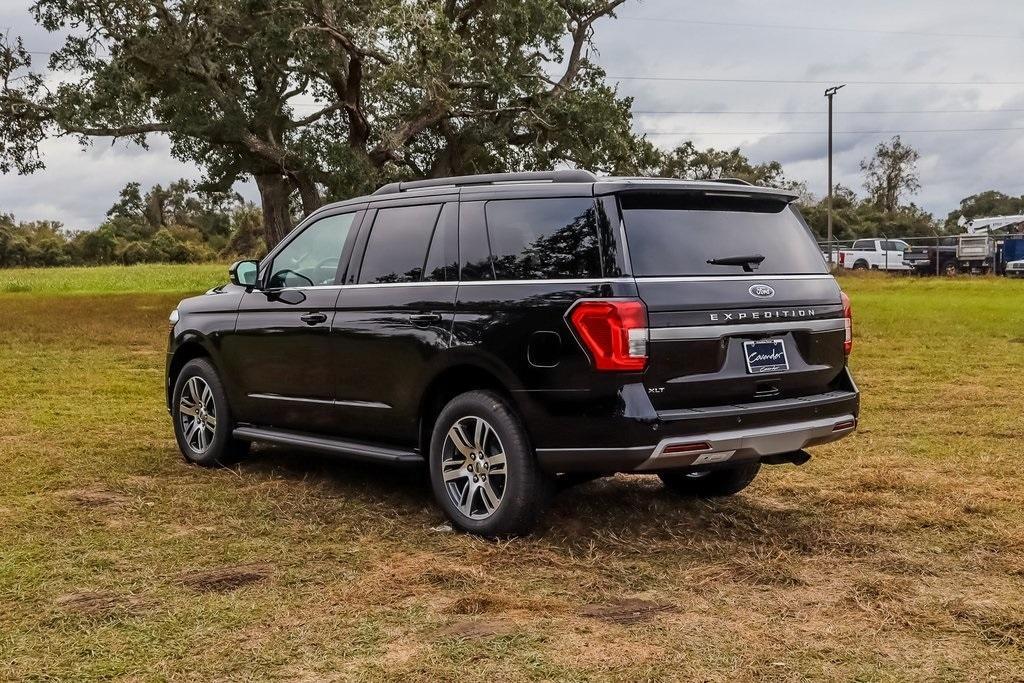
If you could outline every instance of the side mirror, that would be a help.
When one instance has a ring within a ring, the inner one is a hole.
[[[239,260],[232,264],[229,269],[229,274],[230,282],[235,285],[244,287],[251,288],[256,286],[258,276],[259,262],[254,260]]]

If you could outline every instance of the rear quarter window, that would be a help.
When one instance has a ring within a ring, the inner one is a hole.
[[[677,192],[627,193],[619,197],[634,276],[725,276],[746,274],[742,265],[713,265],[708,260],[747,256],[764,256],[755,273],[759,275],[800,274],[824,274],[828,272],[822,255],[810,231],[796,209],[780,198],[736,197]]]
[[[599,222],[595,201],[589,198],[545,198],[539,199],[496,200],[487,202],[485,209],[487,230],[495,277],[499,280],[585,279],[601,277],[601,251],[598,226]]]

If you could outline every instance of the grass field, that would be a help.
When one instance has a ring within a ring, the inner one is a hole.
[[[167,313],[183,293],[147,293],[142,290],[201,290],[223,278],[224,268],[203,267],[1,272],[0,330],[0,680],[451,680],[805,680],[1020,680],[1024,674],[1024,487],[1021,472],[1024,357],[1024,283],[992,279],[845,279],[855,310],[854,370],[864,395],[861,429],[848,440],[816,449],[809,465],[768,468],[744,494],[717,502],[686,502],[671,497],[653,477],[616,477],[561,493],[538,535],[499,544],[432,529],[443,521],[422,478],[266,447],[236,468],[210,471],[184,465],[176,451],[160,393]]]

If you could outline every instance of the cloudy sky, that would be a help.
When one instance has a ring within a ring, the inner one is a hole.
[[[692,138],[698,146],[741,147],[754,161],[779,160],[790,178],[802,180],[819,196],[826,190],[826,102],[822,94],[828,83],[848,84],[836,98],[835,180],[862,192],[859,164],[878,142],[898,132],[921,152],[919,205],[943,217],[965,196],[988,188],[1024,195],[1024,3],[1019,0],[858,0],[776,0],[769,5],[762,0],[719,0],[713,3],[688,0],[629,0],[617,20],[605,19],[596,28],[597,58],[622,93],[635,97],[636,128],[664,148]],[[137,179],[145,186],[199,176],[197,169],[170,158],[165,141],[154,137],[149,151],[101,140],[85,151],[72,140],[51,141],[44,146],[47,169],[28,177],[0,176],[0,212],[12,212],[21,219],[57,219],[74,228],[95,227],[124,184]],[[0,27],[24,36],[29,49],[47,51],[59,42],[33,25],[25,2],[0,0]],[[255,198],[254,188],[242,187],[243,194]]]

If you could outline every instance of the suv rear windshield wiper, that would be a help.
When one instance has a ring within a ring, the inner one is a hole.
[[[742,266],[745,272],[753,272],[765,260],[765,256],[758,254],[753,255],[733,256],[709,259],[705,262],[712,265],[733,266]]]

